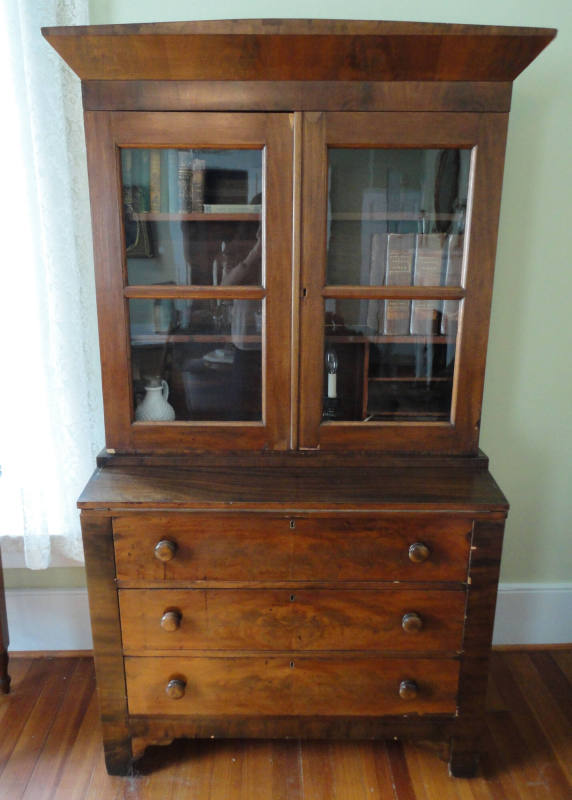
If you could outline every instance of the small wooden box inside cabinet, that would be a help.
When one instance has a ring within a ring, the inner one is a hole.
[[[147,745],[180,737],[441,737],[449,740],[451,774],[471,776],[477,767],[503,530],[508,507],[478,446],[486,350],[511,82],[556,35],[548,29],[311,20],[241,21],[44,29],[44,35],[82,79],[92,211],[107,448],[80,500],[106,762],[110,774],[126,774]]]

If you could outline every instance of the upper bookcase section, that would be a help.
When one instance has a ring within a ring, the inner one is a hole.
[[[555,29],[423,23],[325,20],[234,20],[43,28],[43,35],[83,81],[119,80],[228,81],[451,81],[512,82],[557,34]]]

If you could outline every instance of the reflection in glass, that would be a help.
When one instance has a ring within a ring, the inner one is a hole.
[[[223,261],[238,263],[251,249],[255,242],[260,223],[263,200],[261,150],[231,150],[122,148],[121,153],[125,247],[128,283],[132,285],[216,285],[221,279]],[[260,274],[249,279],[259,284],[262,278]]]
[[[206,421],[227,421],[262,420],[262,380],[261,353],[263,322],[263,301],[253,300],[203,299],[199,300],[131,299],[129,303],[132,372],[135,414],[136,419],[144,419],[137,411],[150,395],[154,398],[155,407],[169,413],[160,400],[161,391],[149,391],[162,387],[165,401],[174,409],[176,420]],[[168,421],[166,417],[154,416],[155,421]],[[145,421],[154,421],[147,416]]]
[[[461,274],[451,274],[447,261],[451,237],[464,232],[468,192],[471,151],[454,149],[365,149],[331,148],[329,152],[327,283],[331,285],[452,285],[453,276],[460,286]],[[365,300],[361,306],[362,322],[370,311]]]
[[[455,360],[456,336],[461,302],[453,301],[440,302],[438,311],[432,307],[430,333],[416,334],[408,330],[403,334],[381,335],[377,329],[361,323],[362,301],[351,299],[327,299],[325,312],[324,420],[336,420],[373,422],[378,421],[419,421],[423,420],[444,421],[450,419]],[[330,353],[334,353],[336,361],[336,415],[331,414],[331,388]],[[378,300],[380,308],[388,301]],[[413,301],[405,301],[411,306]]]

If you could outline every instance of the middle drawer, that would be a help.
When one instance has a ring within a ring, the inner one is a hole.
[[[243,650],[251,651],[390,650],[394,651],[421,650],[455,651],[461,648],[464,617],[465,592],[461,590],[336,589],[183,589],[119,590],[119,597],[124,651],[133,653],[167,650]]]

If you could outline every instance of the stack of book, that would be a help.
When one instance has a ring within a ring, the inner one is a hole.
[[[121,150],[122,178],[124,193],[124,201],[130,205],[137,197],[137,208],[133,208],[137,213],[178,213],[203,212],[204,202],[206,161],[195,157],[192,150],[182,150],[149,148],[126,148]]]
[[[439,287],[461,285],[464,238],[462,233],[445,234],[441,233],[390,233],[372,235],[370,285]],[[459,300],[419,299],[386,299],[379,314],[377,331],[386,335],[415,335],[428,336],[441,334],[453,337],[456,333],[458,322]]]
[[[178,151],[178,196],[179,200],[178,205],[178,211],[184,213],[196,212],[201,213],[204,209],[205,172],[206,166],[205,160],[194,157],[192,151]]]

